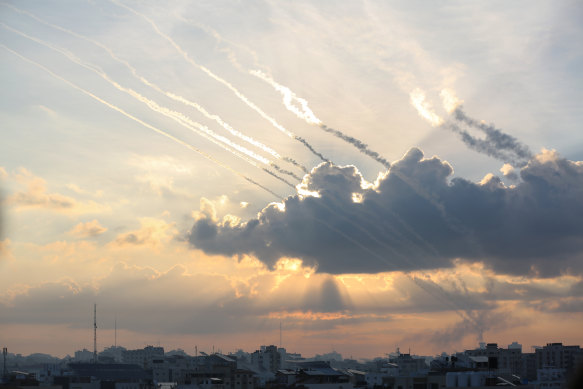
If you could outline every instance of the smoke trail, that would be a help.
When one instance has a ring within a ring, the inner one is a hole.
[[[0,23],[3,27],[60,53],[65,56],[73,62],[94,72],[108,82],[117,89],[128,94],[148,106],[152,110],[172,119],[187,128],[222,148],[228,151],[256,167],[258,167],[255,162],[244,156],[251,157],[264,164],[270,164],[269,160],[237,144],[222,136],[215,133],[205,126],[193,121],[183,114],[161,106],[131,89],[122,86],[113,80],[104,72],[99,68],[93,65],[85,63],[68,51],[59,47],[34,37],[28,35],[20,31],[10,27],[1,22]],[[243,155],[231,149],[231,147],[244,154]]]
[[[301,137],[297,136],[294,135],[293,138],[298,141],[302,143],[307,148],[315,155],[320,158],[323,162],[331,162],[320,153],[315,150],[306,140]]]
[[[427,121],[434,127],[436,127],[444,123],[443,119],[433,111],[430,103],[426,101],[426,97],[424,92],[421,89],[417,88],[410,92],[410,101],[417,111],[419,115]]]
[[[284,178],[278,175],[266,168],[262,168],[263,171],[277,179],[289,186],[295,189],[295,185],[294,185],[288,181]]]
[[[317,118],[308,106],[307,100],[299,97],[287,87],[280,84],[264,73],[258,70],[250,70],[249,73],[257,77],[271,85],[273,88],[281,93],[283,97],[283,102],[286,108],[308,123],[318,125],[322,124],[321,120]],[[292,103],[295,101],[301,106],[301,110]]]
[[[528,162],[528,159],[517,153],[515,149],[505,146],[497,136],[502,135],[502,140],[506,137],[510,138],[510,145],[515,143],[516,139],[506,134],[492,134],[486,133],[486,138],[484,139],[476,138],[454,123],[446,122],[442,126],[460,135],[462,141],[470,148],[502,161],[511,163],[512,165],[522,167]]]
[[[478,121],[468,116],[463,110],[463,101],[458,98],[453,90],[449,89],[443,89],[440,94],[444,107],[449,114],[453,114],[454,118],[459,122],[481,131],[486,134],[486,139],[480,139],[473,136],[453,123],[448,123],[443,126],[461,135],[462,141],[472,148],[495,158],[508,162],[512,162],[517,166],[524,166],[532,158],[532,154],[529,148],[517,139],[497,128],[492,124],[489,125]]]
[[[298,176],[294,173],[288,170],[286,170],[282,168],[276,164],[272,162],[270,162],[270,166],[274,168],[277,171],[281,173],[292,177],[298,180],[299,181],[301,181],[301,177]]]
[[[231,46],[248,53],[252,57],[254,66],[262,68],[267,70],[267,67],[259,63],[257,53],[253,50],[248,47],[230,40],[226,38],[219,34],[219,32],[208,26],[186,19],[183,15],[178,14],[176,16],[178,19],[203,31],[208,35],[212,36],[218,44],[224,42]],[[235,53],[229,49],[219,49],[219,50],[227,52],[227,56],[229,60],[233,65],[237,69],[242,72],[246,72],[241,65],[238,60]]]
[[[330,133],[339,138],[351,144],[361,152],[366,155],[372,158],[387,168],[391,167],[389,162],[378,153],[369,149],[367,145],[359,140],[351,136],[349,136],[335,129],[329,127],[322,123],[319,127],[326,132]]]
[[[324,124],[320,119],[316,117],[312,110],[310,109],[306,100],[297,96],[291,89],[278,83],[266,74],[258,70],[249,70],[250,74],[254,75],[269,84],[277,91],[281,93],[283,97],[283,102],[286,108],[300,118],[306,121],[308,124],[317,125],[323,130],[339,138],[352,145],[364,154],[372,158],[387,168],[390,168],[390,163],[378,153],[369,149],[367,144],[351,136],[345,134],[338,130],[331,128]],[[300,105],[301,109],[294,105],[294,101]]]
[[[137,73],[137,70],[126,61],[120,58],[107,46],[91,38],[54,24],[48,22],[28,12],[8,4],[2,4],[41,23],[55,29],[89,42],[103,49],[109,54],[111,58],[125,66],[132,74],[136,78],[146,85],[174,100],[195,108],[207,118],[215,121],[232,134],[257,147],[270,154],[277,159],[282,159],[287,161],[307,172],[306,168],[295,161],[283,158],[274,150],[249,136],[243,134],[235,129],[227,123],[222,120],[218,115],[211,114],[198,104],[168,91],[165,91],[157,85]]]
[[[219,161],[205,152],[160,129],[149,124],[123,110],[68,80],[58,75],[39,63],[36,62],[28,58],[0,43],[0,47],[1,47],[17,56],[23,60],[30,63],[43,70],[52,76],[56,78],[97,101],[116,111],[130,119],[159,134],[187,148],[197,153],[216,164],[244,179],[250,183],[264,190],[280,199],[284,197],[278,194],[273,191],[227,165]]]
[[[308,173],[309,172],[306,168],[306,167],[302,165],[293,159],[292,159],[288,157],[282,157],[283,160],[303,170],[304,173]]]
[[[528,160],[532,159],[532,154],[529,148],[514,137],[505,133],[491,124],[489,125],[475,120],[467,116],[460,105],[454,109],[454,115],[455,119],[470,126],[483,131],[486,135],[486,142],[494,148],[507,151],[514,154],[520,162],[519,166],[524,166]]]
[[[236,88],[232,84],[220,77],[204,66],[199,64],[190,57],[187,52],[180,47],[171,37],[161,31],[152,19],[130,7],[121,3],[116,0],[109,0],[113,3],[129,11],[142,18],[149,23],[158,35],[166,40],[182,55],[185,60],[205,73],[210,77],[222,84],[234,93],[239,99],[263,118],[269,122],[277,129],[291,138],[299,141],[307,147],[313,154],[317,156],[323,161],[327,161],[327,159],[317,152],[314,149],[309,143],[294,134],[282,126],[273,118],[268,115],[260,108],[252,102]]]

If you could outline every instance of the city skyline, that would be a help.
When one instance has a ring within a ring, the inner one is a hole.
[[[583,322],[583,101],[582,5],[578,2],[403,3],[365,0],[358,2],[281,2],[270,0],[166,3],[113,0],[104,2],[0,1],[0,117],[2,121],[0,151],[0,345],[25,354],[34,349],[57,355],[93,345],[93,303],[98,309],[98,345],[106,341],[132,348],[159,342],[173,348],[208,350],[234,344],[243,349],[279,343],[281,324],[284,348],[307,355],[328,350],[363,358],[409,347],[420,355],[473,348],[479,341],[520,342],[527,350],[543,339],[582,345],[579,324]]]

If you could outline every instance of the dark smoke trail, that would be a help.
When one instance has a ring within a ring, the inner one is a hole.
[[[283,182],[292,188],[296,189],[295,188],[295,186],[291,183],[285,179],[279,176],[273,172],[266,168],[262,168],[263,172],[264,171],[275,178]]]
[[[270,164],[271,168],[272,167],[277,171],[280,173],[291,176],[299,181],[301,181],[301,178],[294,173],[290,171],[283,169],[276,164],[272,162]]]
[[[282,198],[286,197],[276,193],[275,192],[259,183],[250,178],[246,176],[240,176],[252,184],[268,192],[273,195],[279,199],[284,199]]]
[[[501,139],[497,139],[495,135],[486,134],[486,139],[480,139],[473,136],[463,129],[454,123],[446,122],[442,126],[460,135],[462,141],[470,148],[502,161],[510,163],[515,166],[522,167],[529,161],[522,154],[517,153],[516,150],[501,143]],[[505,134],[501,133],[502,136],[507,137],[514,141],[521,146],[519,142],[514,138]]]
[[[368,150],[368,145],[353,137],[345,134],[335,129],[329,127],[324,124],[320,124],[320,128],[326,132],[330,133],[339,138],[351,144],[355,147],[361,152],[371,157],[381,164],[388,169],[390,167],[390,163],[378,153],[369,149]]]
[[[494,157],[502,159],[495,154],[504,155],[508,156],[504,158],[514,158],[514,163],[518,166],[524,166],[532,157],[532,153],[528,147],[515,138],[494,127],[494,125],[482,123],[474,119],[467,116],[460,106],[455,109],[454,114],[455,119],[470,126],[483,131],[486,135],[486,140],[481,140],[477,139],[463,131],[459,133],[465,138],[464,142],[473,142],[472,147],[479,151],[483,151]]]
[[[298,136],[294,135],[293,138],[298,141],[302,143],[306,147],[315,155],[325,162],[331,162],[326,158],[322,155],[322,154],[318,152],[304,139]]]
[[[308,173],[309,172],[306,167],[296,161],[295,160],[288,157],[283,156],[282,159],[287,162],[301,169],[304,173]]]

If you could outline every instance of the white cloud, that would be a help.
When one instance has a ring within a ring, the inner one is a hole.
[[[82,238],[90,237],[94,237],[102,234],[106,232],[108,228],[102,227],[98,220],[94,219],[94,220],[87,222],[78,224],[69,231],[69,234]]]

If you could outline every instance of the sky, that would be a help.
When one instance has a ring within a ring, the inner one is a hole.
[[[583,343],[579,325],[583,320],[583,86],[583,4],[577,1],[464,2],[311,1],[8,1],[0,0],[0,198],[0,344],[15,353],[45,352],[62,357],[93,345],[93,303],[98,305],[98,351],[116,343],[130,349],[159,344],[169,349],[233,352],[275,343],[306,356],[333,351],[356,358],[383,356],[399,347],[424,356],[473,348],[480,342],[521,343],[525,352],[546,342]]]

